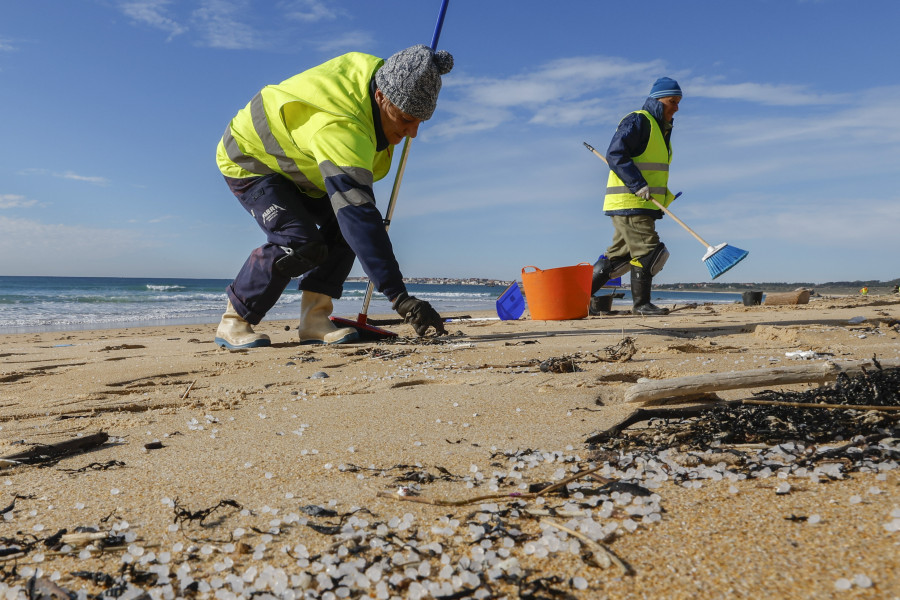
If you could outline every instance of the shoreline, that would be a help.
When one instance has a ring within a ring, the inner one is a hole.
[[[93,321],[89,323],[59,323],[35,325],[21,325],[13,327],[0,326],[0,335],[12,333],[34,333],[44,331],[76,331],[176,325],[205,325],[216,327],[221,317],[221,308],[214,311],[182,317],[145,317],[134,314],[125,316],[118,320]],[[442,298],[439,293],[436,299],[431,300],[433,306],[448,318],[474,311],[489,312],[496,317],[495,297],[490,300],[461,300]],[[293,299],[292,303],[277,304],[270,314],[269,320],[299,320],[299,297]],[[374,298],[370,306],[369,319],[394,319],[398,316],[391,311],[389,303],[381,298]],[[335,302],[334,315],[356,320],[358,305],[356,299],[346,298]],[[673,304],[681,300],[672,301],[661,299],[661,304]],[[672,294],[696,294],[696,292],[684,292],[676,291]],[[428,294],[419,292],[419,296],[427,299]],[[296,316],[291,313],[296,311]]]
[[[0,336],[35,333],[57,333],[87,331],[103,331],[152,327],[207,326],[215,328],[219,321],[219,315],[205,317],[188,317],[153,320],[112,321],[101,323],[89,323],[31,326],[0,328]],[[900,299],[896,294],[881,295],[872,293],[867,296],[855,294],[823,294],[811,297],[810,302],[829,299],[857,297],[861,298]],[[456,309],[447,312],[446,318],[452,318],[458,314],[477,313],[481,316],[497,316],[496,308],[478,308],[474,309]],[[299,313],[296,317],[284,317],[280,315],[262,322],[283,322],[284,326],[296,328],[299,317]],[[704,303],[689,302],[682,304],[670,298],[653,298],[654,303],[664,306],[681,306]],[[390,320],[398,318],[394,312],[367,315],[370,320]],[[663,288],[653,288],[654,292],[661,291],[673,293],[694,294],[699,293],[694,291],[674,290]],[[704,291],[703,294],[714,295],[735,294],[739,292],[723,291]],[[335,316],[353,319],[352,315],[340,313],[336,309]],[[612,306],[621,308],[629,303],[615,302]],[[736,299],[732,302],[723,302],[723,304],[741,304],[741,299]],[[616,291],[612,288],[604,288],[599,295],[604,295],[603,290]],[[527,310],[521,319],[528,319]],[[18,329],[14,331],[7,331],[7,329]]]

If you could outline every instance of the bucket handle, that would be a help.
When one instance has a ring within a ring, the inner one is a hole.
[[[526,273],[526,269],[534,269],[536,273],[537,272],[543,271],[535,266],[533,266],[529,265],[522,268],[522,274]],[[574,266],[592,266],[592,264],[588,262],[583,261]]]

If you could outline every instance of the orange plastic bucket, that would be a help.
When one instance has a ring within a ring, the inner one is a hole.
[[[588,314],[593,267],[586,262],[573,266],[542,270],[532,266],[527,266],[522,269],[522,281],[531,319],[536,320],[564,320],[585,318]],[[525,271],[532,268],[535,271]]]

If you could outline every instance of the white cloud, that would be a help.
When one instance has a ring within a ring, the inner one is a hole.
[[[142,264],[142,256],[149,249],[156,247],[156,242],[149,241],[133,231],[62,224],[45,223],[28,219],[14,219],[0,216],[0,272],[7,274],[20,274],[43,273],[56,274],[73,273],[84,274],[101,273],[110,265],[132,261],[136,264]],[[114,253],[110,253],[111,248],[117,249]]]
[[[170,40],[177,36],[186,32],[188,28],[166,14],[167,5],[171,4],[171,0],[137,0],[120,3],[119,7],[123,14],[135,21],[160,30],[169,34],[167,39]]]
[[[647,95],[649,82],[659,73],[667,71],[663,61],[633,62],[613,57],[588,56],[564,58],[539,65],[531,72],[504,77],[469,77],[462,73],[452,73],[445,78],[439,110],[453,114],[449,121],[445,113],[441,125],[434,128],[433,134],[451,136],[488,130],[512,121],[553,127],[591,125],[616,119],[621,116],[623,102],[633,103]]]
[[[688,104],[677,130],[684,126],[695,136],[714,140],[717,146],[776,148],[785,149],[786,144],[799,144],[795,153],[807,155],[822,151],[824,142],[828,142],[831,152],[845,152],[862,145],[861,151],[867,154],[866,163],[879,158],[871,150],[882,147],[885,151],[893,150],[900,141],[900,121],[884,117],[894,112],[893,99],[900,91],[900,87],[862,90],[852,101],[843,101],[836,107],[818,106],[814,115],[801,106],[780,110],[777,116],[763,116],[746,113],[739,119],[724,119],[692,116]]]
[[[80,175],[70,171],[59,174],[54,174],[54,177],[56,177],[101,185],[107,185],[110,181],[104,177],[92,176],[88,176]]]
[[[279,12],[279,19],[273,23],[271,19],[260,23],[253,23],[258,13],[254,4],[246,0],[203,0],[200,7],[191,14],[192,27],[202,36],[201,44],[208,47],[233,50],[261,50],[280,51],[297,46],[299,39],[304,45],[316,47],[317,51],[324,52],[338,51],[344,52],[373,44],[371,34],[341,31],[339,35],[322,36],[318,41],[308,25],[336,19],[343,13],[318,0],[293,0],[279,3],[276,8]],[[304,25],[302,33],[297,31],[297,23]]]
[[[71,171],[61,172],[52,172],[45,169],[40,169],[34,168],[21,170],[21,174],[29,175],[48,176],[58,178],[95,184],[103,186],[107,186],[110,182],[106,177],[81,175]]]
[[[586,125],[601,123],[622,116],[612,110],[599,99],[587,99],[568,103],[549,104],[536,110],[529,122],[534,124],[547,125],[552,127]]]
[[[813,254],[818,250],[824,250],[829,253],[856,252],[857,248],[871,247],[873,240],[891,240],[891,244],[896,245],[896,212],[891,204],[873,205],[867,197],[838,200],[828,199],[817,201],[816,205],[827,205],[829,210],[819,210],[812,218],[807,208],[803,203],[785,204],[777,211],[765,210],[772,206],[771,199],[762,209],[749,205],[742,206],[739,211],[720,210],[712,225],[708,225],[704,228],[727,236],[736,234],[738,240],[766,240],[767,244],[781,243],[795,247],[800,246],[805,253]],[[857,209],[862,204],[868,206],[864,212]],[[790,254],[786,254],[784,259],[791,260]]]
[[[804,106],[841,103],[847,100],[846,96],[831,94],[823,94],[810,91],[806,86],[747,82],[743,83],[729,84],[707,83],[702,80],[689,80],[682,83],[685,95],[692,97],[705,97],[719,99],[747,101],[758,104],[776,106]]]
[[[349,31],[336,35],[332,35],[322,39],[311,39],[306,41],[312,46],[315,47],[316,51],[323,54],[332,54],[336,55],[352,51],[358,51],[362,48],[372,47],[376,43],[371,33],[360,31]]]
[[[243,0],[204,0],[200,8],[195,11],[192,16],[197,27],[204,37],[204,44],[210,47],[225,49],[259,49],[267,46],[266,37],[262,35],[248,22],[249,16],[253,14],[253,7]]]
[[[9,194],[0,194],[0,209],[17,208],[24,208],[36,205],[37,201],[35,200],[27,200],[24,196]]]
[[[494,107],[467,105],[463,102],[445,101],[441,99],[438,103],[436,115],[433,123],[429,121],[426,126],[421,129],[421,135],[425,138],[453,137],[465,135],[470,135],[492,130],[513,119],[514,115],[512,111]]]
[[[17,50],[10,41],[4,38],[0,38],[0,51],[12,51]]]
[[[882,115],[891,113],[890,101],[900,90],[895,88],[861,91],[853,96],[818,92],[806,86],[752,82],[728,83],[690,77],[689,73],[670,72],[663,61],[631,62],[617,58],[597,56],[562,58],[537,66],[533,71],[505,77],[469,77],[462,73],[452,73],[445,78],[439,109],[453,114],[452,125],[435,128],[434,135],[453,135],[487,130],[512,120],[547,126],[581,126],[615,121],[631,106],[645,99],[651,81],[661,73],[667,73],[681,81],[687,99],[685,109],[693,99],[741,101],[757,105],[819,110],[816,114],[790,114],[784,117],[768,118],[757,116],[753,122],[717,121],[713,124],[723,130],[722,142],[755,144],[774,143],[783,139],[815,139],[835,135],[854,137],[879,135],[900,139],[900,124],[885,126]],[[741,130],[745,135],[731,135]]]
[[[622,59],[603,57],[573,57],[553,61],[539,66],[534,72],[499,78],[473,78],[449,76],[446,81],[448,87],[457,89],[469,102],[481,105],[501,107],[528,107],[543,106],[549,102],[570,101],[586,97],[608,96],[621,93],[621,89],[630,90],[639,86],[646,87],[646,81],[652,77],[651,73],[659,72],[663,67],[661,62],[630,63]]]
[[[313,23],[328,20],[333,20],[344,15],[344,12],[334,6],[328,6],[326,3],[319,0],[291,0],[280,4],[279,7],[286,18],[305,23]]]

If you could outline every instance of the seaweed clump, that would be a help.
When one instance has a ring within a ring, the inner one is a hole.
[[[900,407],[900,368],[885,369],[875,360],[875,368],[854,376],[841,373],[834,384],[800,392],[763,391],[754,394],[754,400],[716,403],[692,416],[684,417],[673,411],[673,416],[651,419],[647,428],[634,431],[623,431],[605,440],[603,445],[608,449],[628,450],[637,448],[658,449],[675,447],[681,450],[705,450],[723,445],[750,444],[774,445],[790,442],[798,442],[806,445],[838,442],[860,436],[874,440],[899,436],[900,410],[883,410]],[[815,405],[830,405],[830,409]]]

